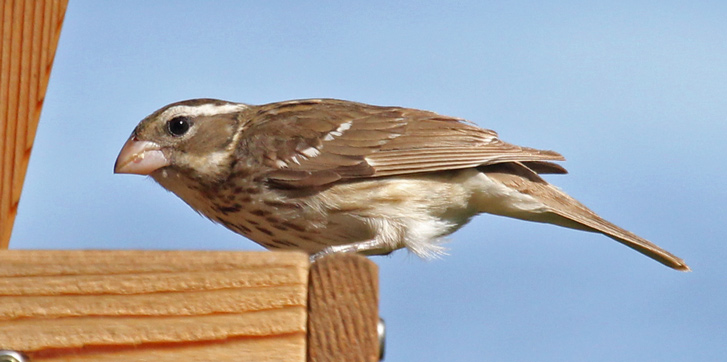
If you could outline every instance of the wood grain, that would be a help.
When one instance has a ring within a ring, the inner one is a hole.
[[[354,254],[334,254],[319,259],[311,266],[309,291],[308,354],[308,362],[373,362],[379,360],[379,346],[377,330],[378,316],[378,269],[373,262],[362,256]]]
[[[4,0],[0,4],[0,182],[0,249],[7,249],[15,217],[45,94],[68,0]]]
[[[114,360],[137,361],[304,361],[306,357],[307,290],[309,261],[306,254],[285,252],[121,251],[50,251],[0,250],[0,348],[22,351],[34,361],[107,361]]]

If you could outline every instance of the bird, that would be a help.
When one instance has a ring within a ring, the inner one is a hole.
[[[558,152],[519,146],[502,141],[496,132],[482,128],[467,120],[418,109],[390,106],[380,106],[335,99],[303,99],[256,105],[205,98],[172,103],[147,116],[137,125],[119,153],[114,166],[114,173],[146,175],[176,195],[200,214],[269,249],[305,251],[314,259],[331,253],[352,252],[367,255],[383,255],[404,248],[423,258],[435,258],[447,252],[443,245],[447,237],[479,214],[486,213],[602,234],[671,268],[683,271],[690,270],[683,260],[654,244],[605,220],[578,201],[545,180],[541,175],[567,173],[565,168],[555,162],[565,160]]]

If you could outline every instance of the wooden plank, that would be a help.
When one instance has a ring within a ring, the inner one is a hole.
[[[138,361],[144,360],[163,361],[196,360],[223,361],[306,361],[306,321],[309,260],[307,254],[290,252],[125,251],[50,251],[0,250],[0,348],[22,351],[34,361],[106,361],[115,360]]]
[[[7,249],[18,205],[41,110],[68,0],[5,0],[0,3],[0,155],[0,249]]]
[[[379,360],[379,346],[377,326],[379,320],[378,309],[378,269],[373,262],[362,256],[353,254],[333,254],[317,260],[311,267],[309,289],[308,362],[373,362]]]

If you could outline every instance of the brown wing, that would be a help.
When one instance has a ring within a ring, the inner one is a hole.
[[[500,141],[494,131],[482,129],[466,121],[426,111],[395,107],[382,107],[330,99],[321,99],[275,103],[256,107],[244,125],[237,156],[266,169],[264,176],[270,181],[286,187],[300,187],[321,186],[343,179],[367,178],[467,168],[496,163],[516,161],[538,165],[546,172],[565,173],[563,168],[545,161],[563,160],[562,156],[555,152],[516,146]]]

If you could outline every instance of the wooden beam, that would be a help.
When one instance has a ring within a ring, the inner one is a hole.
[[[309,331],[308,362],[374,362],[379,360],[380,349],[377,328],[379,320],[378,305],[378,270],[375,264],[366,258],[355,254],[334,254],[318,260],[312,266],[310,274],[309,299],[309,314],[308,327]]]
[[[284,252],[120,251],[46,251],[0,250],[0,348],[24,352],[33,361],[129,361],[142,360],[165,361],[306,361],[307,288],[309,263],[308,256],[302,253]]]
[[[67,0],[5,0],[0,3],[0,180],[0,249],[7,249],[15,217],[45,94],[67,4]]]
[[[349,254],[335,254],[321,259],[311,266],[307,254],[291,252],[122,251],[73,251],[1,250],[0,255],[0,348],[23,352],[33,361],[168,361],[191,360],[218,361],[377,361],[379,350],[377,334],[378,310],[377,265],[362,256]]]

